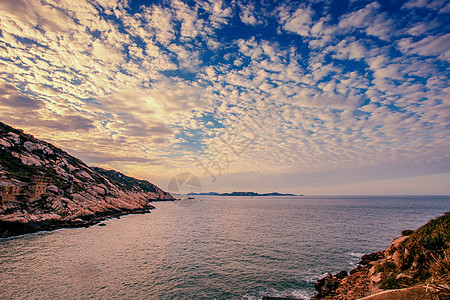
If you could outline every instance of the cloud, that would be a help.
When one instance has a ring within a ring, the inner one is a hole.
[[[254,13],[256,9],[254,5],[250,4],[246,5],[242,3],[239,3],[239,8],[240,6],[241,11],[239,15],[242,22],[247,25],[253,26],[258,25],[262,25],[264,22],[261,20],[256,18]]]
[[[34,110],[39,109],[43,107],[42,101],[30,97],[22,94],[19,91],[16,87],[12,85],[7,83],[2,83],[4,84],[0,84],[0,105],[13,108],[27,109]]]
[[[164,174],[188,166],[203,175],[205,170],[195,164],[195,159],[207,155],[231,158],[225,172],[241,177],[249,172],[279,176],[295,174],[301,178],[319,178],[330,172],[330,185],[341,174],[349,174],[358,169],[375,169],[374,178],[387,166],[405,171],[412,162],[420,162],[422,170],[437,170],[437,165],[446,166],[449,101],[448,75],[445,71],[449,53],[443,1],[410,1],[397,12],[374,1],[369,3],[352,2],[342,14],[332,10],[329,3],[259,3],[215,1],[199,1],[192,5],[180,0],[130,7],[126,1],[60,1],[56,3],[5,0],[0,3],[0,67],[5,83],[0,86],[0,109],[3,120],[59,145],[88,160],[135,174]],[[235,147],[245,145],[246,138],[251,141],[240,156],[233,155]],[[89,154],[85,149],[96,149]]]
[[[392,19],[388,19],[386,13],[379,12],[381,5],[377,2],[372,2],[360,10],[351,12],[341,17],[338,26],[342,29],[349,30],[360,29],[364,29],[367,35],[371,36],[375,36],[383,40],[389,41],[391,37],[390,36],[393,31],[393,28],[395,28],[395,24]]]
[[[42,120],[39,125],[48,128],[53,129],[57,129],[60,131],[64,131],[71,132],[79,130],[88,131],[95,128],[93,121],[82,116],[76,115],[58,115],[57,119],[51,120]]]
[[[361,43],[357,42],[353,42],[345,40],[343,40],[337,45],[336,46],[336,55],[333,56],[336,58],[346,60],[352,59],[359,60],[367,57],[367,51],[365,47]]]
[[[435,10],[437,10],[446,5],[446,1],[438,0],[410,0],[405,3],[400,8],[404,9],[425,8]]]
[[[450,33],[444,35],[438,36],[430,36],[422,39],[416,42],[412,42],[412,38],[406,38],[399,41],[398,44],[400,50],[409,54],[417,54],[423,56],[436,56],[440,59],[450,61]]]
[[[298,8],[291,15],[285,8],[281,8],[279,15],[280,20],[282,24],[284,30],[292,32],[302,36],[306,37],[310,36],[310,30],[311,28],[313,11],[309,8]]]
[[[341,95],[334,94],[328,95],[324,95],[304,96],[300,95],[292,97],[292,100],[298,105],[306,107],[315,108],[319,108],[323,107],[339,109],[353,109],[359,106],[362,102],[359,97],[354,97],[348,98]]]
[[[209,0],[211,1],[206,1],[202,3],[202,8],[206,10],[210,14],[209,18],[211,26],[214,28],[220,28],[226,24],[227,24],[229,18],[233,15],[233,11],[232,7],[226,7],[225,1],[221,0]]]

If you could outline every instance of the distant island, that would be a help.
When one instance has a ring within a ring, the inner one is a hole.
[[[302,196],[304,195],[288,194],[275,192],[269,193],[262,193],[262,194],[254,192],[239,192],[225,193],[209,192],[207,193],[190,193],[187,195],[201,195],[220,196]]]

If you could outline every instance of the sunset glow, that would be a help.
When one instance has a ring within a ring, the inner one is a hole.
[[[233,191],[280,192],[304,194],[450,194],[450,90],[449,79],[450,45],[450,3],[444,0],[376,1],[201,1],[83,0],[71,1],[1,0],[0,5],[0,121],[24,130],[61,148],[91,165],[114,169],[132,176],[148,180],[164,189],[172,177],[180,173],[192,173],[201,180],[203,191],[229,192]]]

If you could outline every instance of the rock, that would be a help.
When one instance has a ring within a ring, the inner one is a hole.
[[[7,148],[8,148],[12,146],[11,143],[10,143],[7,141],[3,139],[0,139],[0,146]]]
[[[397,267],[400,267],[401,265],[401,257],[402,257],[400,253],[398,252],[400,251],[395,251],[392,256],[392,259],[394,263]]]
[[[344,270],[336,274],[335,275],[334,277],[338,279],[343,279],[348,276],[348,275],[347,271]]]
[[[149,182],[130,177],[116,171],[89,167],[85,163],[62,150],[46,142],[42,141],[0,122],[0,149],[6,161],[13,160],[15,164],[0,166],[0,181],[13,181],[21,185],[32,183],[35,177],[46,177],[51,179],[41,191],[39,187],[39,196],[30,196],[26,193],[21,193],[11,199],[1,199],[0,208],[0,237],[5,237],[44,230],[51,230],[59,228],[91,225],[108,218],[131,213],[148,213],[152,206],[148,203],[154,199],[164,198],[168,200],[175,200],[172,196]],[[20,182],[16,174],[23,174]],[[29,168],[34,165],[41,168]]]
[[[379,260],[384,258],[384,256],[383,252],[379,251],[373,253],[364,255],[361,257],[361,261],[358,264],[365,266],[369,264],[371,262]]]
[[[59,192],[58,188],[54,185],[49,185],[51,186],[47,186],[46,191],[48,192],[59,193]]]
[[[92,190],[98,195],[104,196],[105,194],[105,189],[99,186],[94,186],[93,185]]]
[[[384,251],[385,255],[386,258],[391,259],[393,258],[393,255],[403,241],[407,240],[410,236],[402,236],[393,239],[392,243],[389,248]]]
[[[361,266],[357,266],[356,268],[351,270],[350,272],[350,276],[351,275],[359,271],[362,267]]]
[[[338,279],[334,278],[333,277],[331,273],[328,273],[325,277],[321,279],[315,284],[315,288],[318,293],[318,298],[326,296],[330,294],[334,291],[336,290],[339,285],[339,283]]]
[[[371,276],[371,281],[375,283],[379,283],[381,279],[382,274],[381,273],[377,273],[376,275]]]

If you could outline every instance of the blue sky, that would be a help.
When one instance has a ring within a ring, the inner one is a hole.
[[[450,194],[450,168],[449,138],[450,104],[449,68],[450,50],[450,3],[441,0],[381,1],[148,1],[99,0],[59,1],[5,0],[0,3],[0,115],[3,122],[23,129],[62,148],[93,165],[116,169],[153,182],[164,188],[174,175],[189,172],[200,178],[204,191],[252,190],[262,192],[278,191],[308,194]]]

